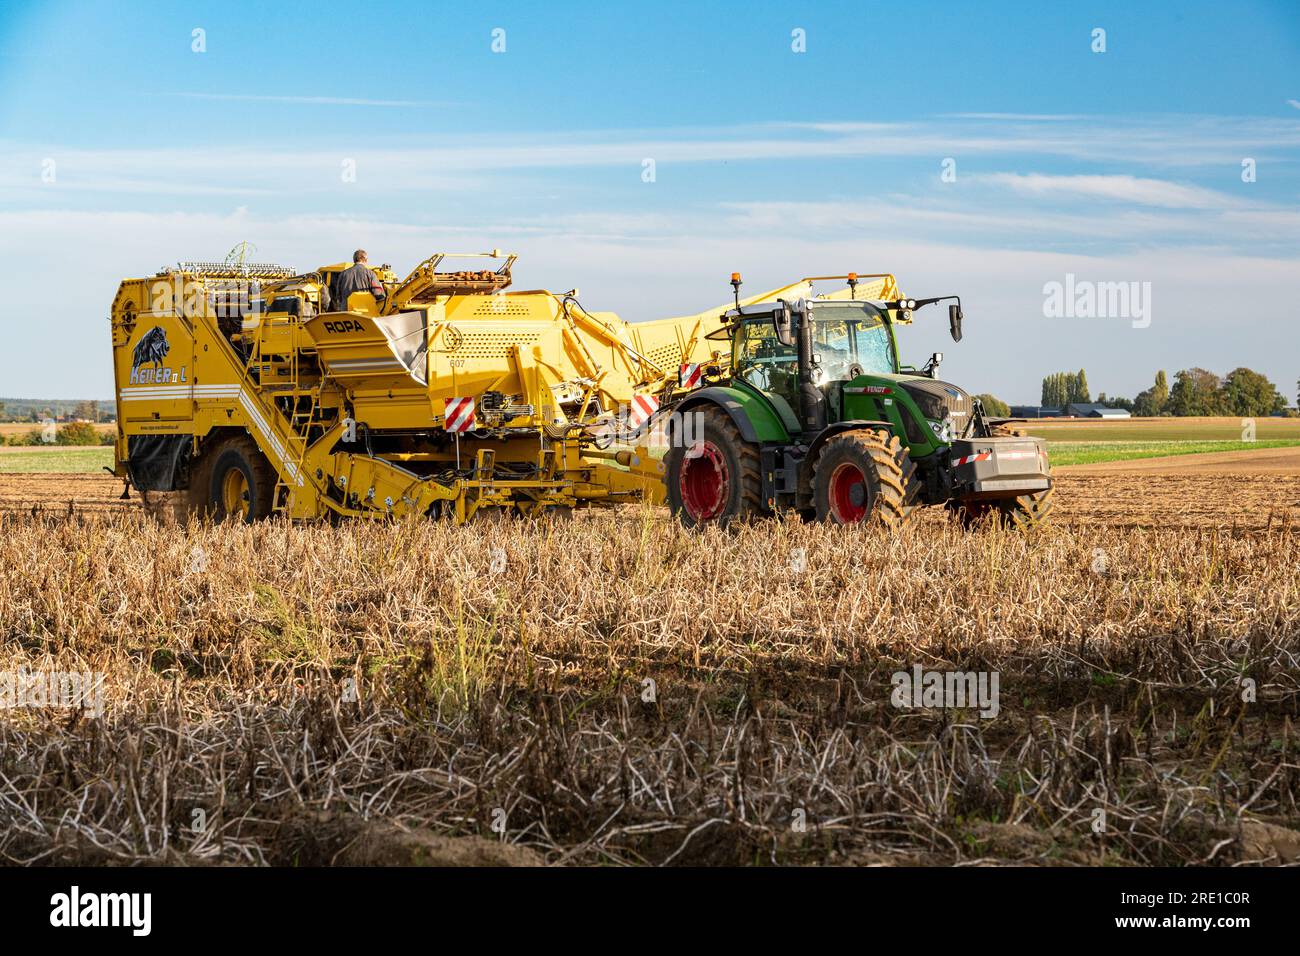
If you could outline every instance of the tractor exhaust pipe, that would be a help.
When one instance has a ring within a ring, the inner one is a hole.
[[[813,332],[809,310],[803,308],[795,313],[798,324],[797,343],[800,418],[805,433],[821,432],[827,425],[826,399],[821,389],[814,383]]]
[[[813,332],[808,307],[800,304],[793,305],[780,298],[773,313],[773,321],[779,344],[786,347],[796,346],[797,368],[799,382],[798,411],[802,429],[806,432],[819,432],[827,425],[826,397],[814,382],[815,367],[813,348]]]

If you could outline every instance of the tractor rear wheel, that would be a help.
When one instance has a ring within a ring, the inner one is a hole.
[[[724,526],[735,520],[754,516],[762,510],[759,447],[744,440],[739,430],[726,412],[714,406],[701,410],[702,427],[700,437],[687,448],[675,443],[664,458],[668,500],[671,511],[686,526],[692,528],[715,521]]]
[[[845,432],[828,440],[817,457],[812,480],[814,503],[818,519],[838,524],[858,524],[877,521],[891,528],[902,527],[918,506],[920,483],[915,474],[915,465],[897,437],[883,431],[858,429]]]
[[[247,523],[269,516],[272,512],[276,481],[275,471],[249,436],[236,436],[218,442],[203,452],[191,476],[189,495],[191,508],[218,521],[234,518]]]

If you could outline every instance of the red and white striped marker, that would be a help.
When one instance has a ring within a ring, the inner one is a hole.
[[[659,409],[659,400],[653,396],[645,395],[635,395],[632,400],[627,421],[629,427],[635,429],[640,428]]]
[[[471,398],[456,397],[444,399],[444,429],[448,432],[460,434],[472,430],[476,425],[474,400]]]
[[[699,364],[681,364],[679,372],[679,376],[680,386],[685,389],[691,389],[696,387],[700,384],[702,376],[702,366]]]
[[[987,451],[956,459],[953,466],[957,467],[986,460],[992,456],[991,452]]]

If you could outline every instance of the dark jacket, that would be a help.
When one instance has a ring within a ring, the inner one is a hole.
[[[335,276],[331,297],[331,308],[336,311],[347,311],[348,298],[353,292],[370,291],[378,302],[385,297],[385,290],[372,271],[363,263],[357,263]]]

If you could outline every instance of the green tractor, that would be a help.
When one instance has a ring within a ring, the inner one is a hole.
[[[919,308],[950,299],[950,331],[955,342],[961,339],[962,309],[957,296],[873,301],[834,297],[740,305],[738,276],[733,276],[737,304],[710,338],[729,341],[731,353],[707,369],[701,387],[679,394],[671,406],[664,471],[670,508],[688,527],[793,511],[807,518],[849,525],[871,522],[900,527],[923,505],[944,505],[967,524],[984,519],[1028,529],[1045,521],[1051,506],[1052,482],[1043,440],[1018,434],[1005,420],[986,417],[978,399],[937,377],[941,352],[920,369],[901,364],[895,328]],[[856,274],[844,277],[856,293]]]

